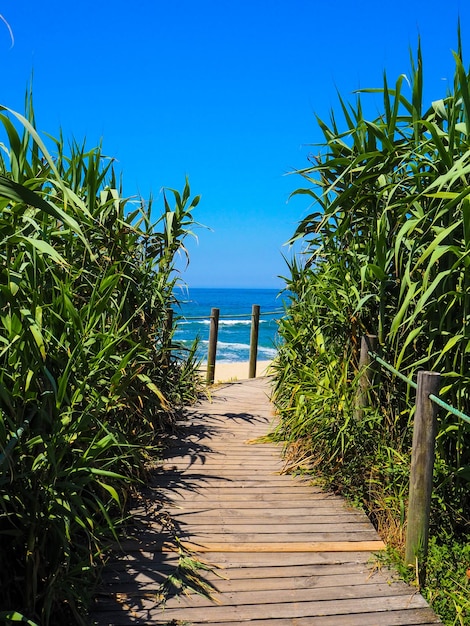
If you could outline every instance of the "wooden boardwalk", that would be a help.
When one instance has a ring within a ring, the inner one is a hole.
[[[178,437],[159,471],[155,473],[152,484],[141,494],[141,506],[136,508],[136,529],[122,544],[123,552],[106,569],[103,586],[95,601],[93,617],[99,625],[172,624],[233,626],[246,623],[256,626],[308,626],[426,625],[440,623],[420,594],[402,582],[396,581],[388,570],[377,571],[369,564],[373,551],[380,550],[382,543],[365,515],[348,507],[341,498],[321,491],[305,479],[279,474],[282,467],[279,448],[273,444],[252,444],[252,440],[267,433],[273,418],[267,379],[254,379],[227,385],[215,391],[211,402],[205,401],[188,410],[184,438]],[[184,568],[188,561],[178,559],[176,535],[183,555],[194,550],[212,569],[200,572],[204,581],[213,587],[213,599],[194,593],[186,595],[170,584],[164,609],[159,601],[162,582],[176,570],[191,583],[191,571]]]

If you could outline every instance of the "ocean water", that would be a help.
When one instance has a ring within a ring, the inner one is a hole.
[[[173,339],[188,348],[197,336],[199,340],[197,356],[205,362],[207,359],[211,308],[219,308],[220,314],[218,331],[217,362],[243,362],[249,360],[250,337],[252,304],[259,305],[261,314],[259,327],[258,360],[270,360],[276,355],[276,346],[279,340],[277,332],[277,320],[282,317],[287,296],[284,294],[280,295],[278,289],[240,289],[193,288],[175,291],[175,295],[180,305],[174,309],[177,329]]]

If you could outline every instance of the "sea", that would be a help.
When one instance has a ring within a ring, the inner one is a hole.
[[[198,337],[197,358],[203,362],[207,362],[211,308],[218,308],[220,312],[218,331],[217,362],[245,362],[249,360],[252,305],[260,305],[260,315],[258,353],[258,360],[272,360],[276,353],[279,342],[278,329],[278,321],[284,314],[284,307],[288,300],[288,295],[275,289],[197,288],[185,288],[176,290],[175,296],[179,303],[174,310],[176,329],[174,340],[188,349]]]

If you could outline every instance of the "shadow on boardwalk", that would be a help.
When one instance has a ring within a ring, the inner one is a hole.
[[[95,601],[93,617],[98,625],[151,624],[206,624],[230,626],[247,622],[254,626],[320,625],[327,626],[435,624],[439,621],[421,596],[387,571],[373,571],[369,564],[374,552],[384,546],[365,515],[348,507],[340,497],[322,491],[303,478],[281,475],[280,449],[274,444],[253,445],[252,441],[268,432],[273,418],[268,379],[254,379],[227,385],[215,391],[211,402],[205,401],[187,411],[185,423],[151,482],[142,492],[135,510],[135,529],[132,537],[122,542],[122,550],[108,566],[104,576],[104,583]],[[167,578],[176,572],[191,587],[198,587],[202,593],[185,594]],[[167,580],[166,604],[161,604],[161,586]],[[193,573],[194,558],[208,567]]]

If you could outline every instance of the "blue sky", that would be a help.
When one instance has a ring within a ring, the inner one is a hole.
[[[336,91],[352,101],[354,89],[380,86],[385,68],[391,83],[402,73],[409,73],[409,49],[416,49],[418,34],[422,41],[425,75],[425,97],[429,102],[443,96],[453,75],[452,49],[456,48],[457,19],[460,14],[464,47],[470,56],[470,3],[463,0],[382,3],[377,1],[275,0],[197,0],[136,0],[132,4],[118,0],[83,0],[78,3],[50,0],[46,3],[0,0],[0,11],[14,33],[13,47],[7,27],[0,21],[0,46],[1,64],[0,103],[22,112],[26,86],[34,70],[34,96],[38,129],[56,136],[61,126],[65,137],[86,138],[90,146],[102,141],[105,152],[117,159],[127,194],[156,195],[156,206],[161,206],[161,187],[182,188],[187,174],[193,193],[203,197],[193,216],[212,230],[198,229],[198,241],[188,242],[192,262],[182,276],[189,286],[283,287],[279,276],[288,273],[282,256],[293,254],[285,245],[300,219],[310,211],[306,198],[289,199],[289,194],[303,183],[301,178],[288,172],[304,167],[312,145],[321,140],[314,113],[327,120],[331,108],[337,106]]]

